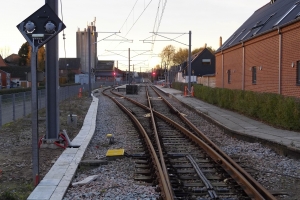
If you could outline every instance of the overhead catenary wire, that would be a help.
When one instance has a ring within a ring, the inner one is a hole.
[[[125,38],[131,30],[140,18],[143,14],[145,11],[149,6],[152,1],[153,0],[150,0],[150,1],[139,16],[128,31],[127,32],[125,35]]]
[[[123,24],[119,30],[121,30],[127,21],[129,17],[133,11],[138,1],[139,0],[136,0],[136,1],[134,5],[129,14],[125,20]]]
[[[134,8],[135,8],[138,1],[139,0],[136,0],[136,1],[128,15],[124,22],[119,30],[121,31],[124,26],[128,20],[131,14],[134,10]],[[127,31],[126,35],[123,37],[126,37],[133,27],[140,17],[145,11],[152,1],[153,0],[151,0],[146,7],[145,6],[143,11],[135,22],[134,22],[129,31]],[[114,48],[115,49],[118,47],[121,42],[117,44]],[[111,43],[107,46],[108,48],[111,44]],[[103,55],[105,54],[105,52],[102,54],[100,55]]]
[[[167,1],[167,0],[164,3],[162,10],[161,15],[158,22],[156,29],[155,31],[155,28],[156,24],[159,14],[160,6],[161,0],[160,0],[158,5],[157,12],[153,28],[153,32],[158,32],[158,30],[159,30],[162,19],[165,9]],[[155,42],[156,41],[156,37],[157,35],[155,34],[153,35],[152,36],[152,42],[151,51],[153,51]],[[150,59],[153,57],[148,58]]]
[[[164,0],[159,0],[159,4],[158,5],[154,23],[153,28],[153,32],[157,32],[159,29],[161,25],[162,20],[165,10],[167,2],[167,0],[163,1]],[[153,1],[153,0],[148,1],[148,2],[144,0],[143,2],[144,6],[142,11],[138,16],[139,17],[135,18],[137,16],[134,16],[132,17],[136,19],[132,19],[135,20],[127,31],[124,36],[125,37],[130,33],[139,21],[143,15],[149,7]],[[119,30],[121,31],[128,22],[128,19],[129,21],[131,15],[133,15],[134,11],[134,10],[137,6],[138,1],[139,0],[135,1],[130,11]],[[148,51],[153,51],[154,45],[154,44],[151,45],[153,46],[149,48],[150,50]],[[108,54],[106,53],[108,52],[104,52],[100,54],[98,55],[100,56]],[[121,42],[117,44],[113,49],[116,49],[121,43]],[[150,54],[150,58],[148,58],[148,60],[152,58]],[[155,42],[155,39],[152,40]],[[155,35],[152,37],[156,37]],[[111,44],[112,43],[108,44],[111,45]]]

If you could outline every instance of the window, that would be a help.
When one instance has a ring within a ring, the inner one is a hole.
[[[283,15],[273,26],[273,27],[278,25],[293,9],[294,11],[294,9],[299,3],[299,1],[297,2]]]
[[[230,43],[227,45],[231,45],[243,32],[247,29],[243,29]]]
[[[231,36],[223,45],[223,47],[224,47],[235,37],[236,33],[233,33],[235,34]]]
[[[241,41],[253,30],[249,30],[240,40]]]
[[[297,67],[296,71],[297,69],[296,80],[296,84],[299,85],[300,85],[300,61],[297,61]]]
[[[274,14],[270,15],[268,19],[262,24],[257,24],[257,26],[252,28],[252,30],[256,30],[255,31],[252,35],[253,36],[257,34],[264,26],[266,24],[270,21],[270,19],[277,13],[272,13]]]
[[[256,76],[256,67],[254,67],[256,66],[252,67],[252,84],[256,84],[256,79],[257,81]]]
[[[232,83],[231,82],[231,70],[229,70],[227,71],[228,77],[228,84]]]
[[[205,65],[210,65],[211,63],[211,59],[202,59],[202,64]]]

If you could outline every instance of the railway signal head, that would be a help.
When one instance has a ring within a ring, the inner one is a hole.
[[[53,33],[55,31],[55,27],[56,27],[51,21],[47,21],[49,22],[45,25],[45,29],[47,30],[44,30],[48,33]]]
[[[27,33],[32,33],[35,29],[35,24],[33,22],[29,21],[28,21],[24,27]]]

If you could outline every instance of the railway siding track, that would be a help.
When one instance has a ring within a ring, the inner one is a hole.
[[[185,117],[174,108],[165,106],[162,100],[167,101],[156,92],[156,97],[151,91],[151,95],[146,98],[148,102],[138,103],[130,98],[121,95],[117,93],[112,93],[119,96],[116,98],[111,97],[112,100],[119,103],[116,99],[120,100],[124,104],[125,100],[130,100],[131,104],[126,106],[131,109],[127,109],[123,106],[119,105],[126,112],[137,125],[138,129],[142,132],[144,137],[152,159],[159,184],[164,199],[172,199],[197,198],[224,199],[275,199],[271,194],[260,185],[252,186],[255,182],[253,178],[239,167],[235,162],[222,153],[220,149],[215,145],[198,130],[192,132],[185,127],[190,127],[195,128]],[[146,112],[137,111],[132,103],[136,104]],[[178,115],[176,122],[170,118],[174,113]],[[150,124],[148,118],[139,116],[146,116],[149,112],[152,117]],[[140,124],[146,124],[148,120],[147,132]],[[185,121],[185,125],[177,123],[179,121]],[[148,124],[156,125],[152,127],[152,132]],[[153,134],[153,130],[159,134]],[[153,144],[149,144],[155,138]]]

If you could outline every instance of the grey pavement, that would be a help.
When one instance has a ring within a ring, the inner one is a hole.
[[[166,88],[161,86],[156,85],[156,87],[173,98],[175,98],[187,106],[195,110],[203,116],[223,128],[232,135],[233,134],[248,138],[248,140],[253,141],[258,141],[267,145],[283,155],[290,155],[293,157],[299,158],[300,152],[300,133],[298,132],[291,131],[274,128],[259,121],[254,120],[245,116],[213,105],[200,100],[194,97],[188,96],[184,96],[182,92],[178,90],[170,88]]]

